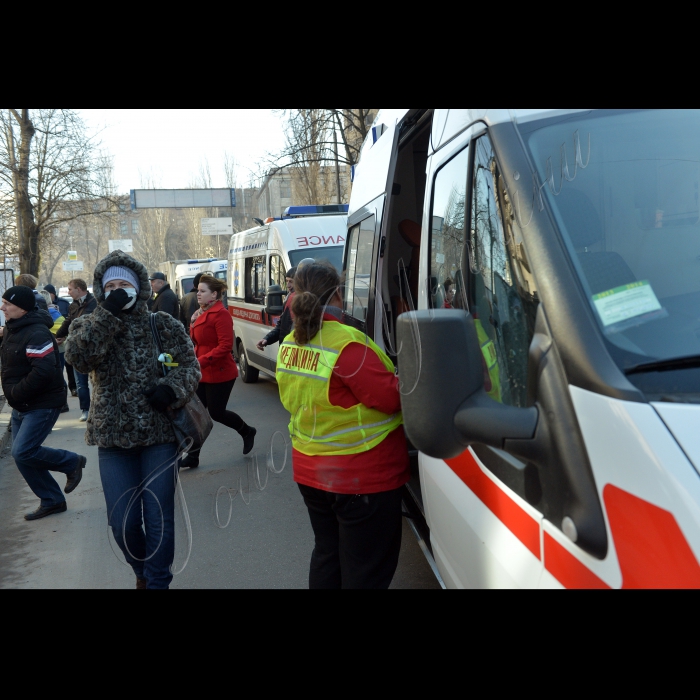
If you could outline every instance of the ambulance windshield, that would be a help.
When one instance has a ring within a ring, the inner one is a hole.
[[[642,388],[647,393],[672,393],[694,373],[700,375],[699,362],[700,353],[700,110],[627,111],[586,112],[521,124],[519,128],[540,180],[531,191],[539,191],[549,205],[613,357],[634,383],[658,382],[658,392]],[[668,360],[686,357],[683,367],[672,367]],[[655,378],[648,378],[646,368],[654,366]],[[700,392],[700,379],[696,377],[691,382]]]
[[[299,262],[305,258],[311,257],[317,260],[327,260],[340,272],[342,269],[343,246],[330,246],[324,247],[305,248],[289,251],[290,264],[295,267]]]

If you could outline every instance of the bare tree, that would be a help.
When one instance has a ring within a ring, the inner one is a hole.
[[[101,174],[106,162],[98,156],[95,138],[88,136],[84,123],[75,111],[63,109],[0,110],[0,196],[13,212],[21,271],[39,275],[43,247],[54,234],[56,226],[79,217],[95,213],[94,202],[100,201],[102,205],[108,201],[111,193],[104,192]]]

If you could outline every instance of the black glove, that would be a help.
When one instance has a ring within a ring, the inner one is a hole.
[[[123,308],[130,300],[128,293],[122,288],[118,288],[110,293],[101,304],[104,309],[115,315],[120,312]]]
[[[167,409],[169,405],[175,402],[177,398],[173,389],[169,386],[162,384],[157,384],[142,392],[152,407],[161,412],[163,412]]]

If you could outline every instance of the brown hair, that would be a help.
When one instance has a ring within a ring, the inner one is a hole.
[[[20,286],[24,286],[28,287],[32,289],[36,289],[38,282],[38,278],[32,275],[27,273],[19,274],[15,279],[15,285]]]
[[[83,279],[79,278],[76,278],[69,281],[68,284],[72,284],[73,286],[78,288],[84,291],[87,291],[87,284]]]
[[[206,284],[210,291],[218,294],[217,300],[221,300],[223,294],[228,288],[225,282],[210,275],[206,274],[202,274],[199,280],[199,284],[203,283]]]
[[[323,309],[338,291],[341,283],[338,273],[333,265],[329,262],[324,260],[302,266],[297,272],[294,279],[295,293],[292,305],[292,311],[294,315],[294,335],[296,342],[300,345],[306,345],[318,332],[322,323]]]

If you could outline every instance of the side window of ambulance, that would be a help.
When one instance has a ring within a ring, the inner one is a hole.
[[[468,150],[466,148],[448,162],[438,171],[434,183],[431,215],[430,256],[430,275],[429,280],[430,302],[432,308],[467,308],[462,269],[466,239],[465,228],[466,196],[468,169]]]
[[[344,310],[346,314],[364,322],[366,319],[371,281],[370,277],[372,267],[375,232],[375,216],[370,216],[351,228],[347,238],[348,251],[344,297]]]
[[[286,271],[281,256],[274,254],[270,256],[270,284],[276,284],[281,286],[284,291],[285,287],[285,273]]]
[[[256,256],[251,258],[247,258],[245,262],[246,268],[246,303],[263,304],[267,287],[266,278],[266,256]]]
[[[470,310],[474,319],[482,351],[486,389],[491,398],[515,406],[527,406],[527,388],[526,383],[528,350],[533,334],[537,300],[523,281],[514,238],[512,209],[499,170],[491,143],[487,136],[482,136],[473,143],[474,157],[470,220],[468,301]]]

